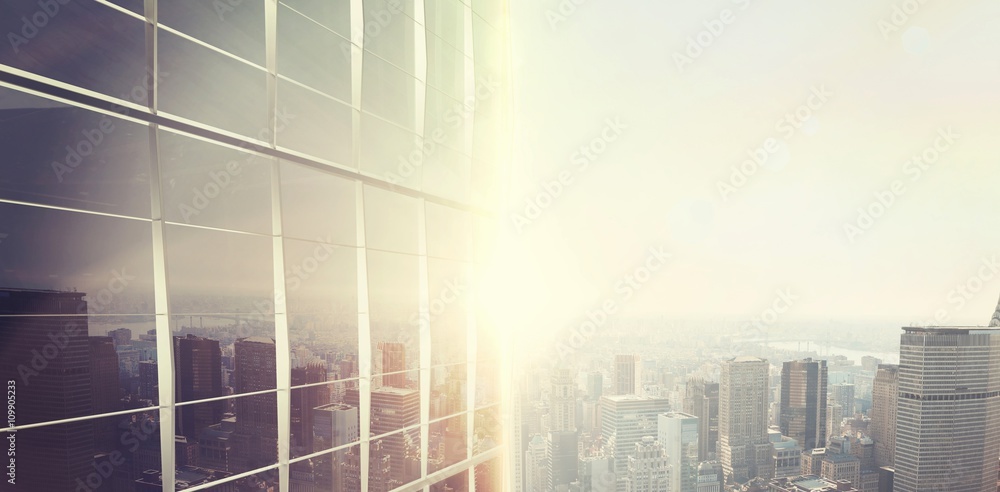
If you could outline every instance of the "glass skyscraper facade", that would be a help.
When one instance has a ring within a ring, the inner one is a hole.
[[[0,0],[0,160],[0,371],[8,388],[8,416],[2,436],[11,463],[0,490],[89,491],[208,490],[220,491],[501,490],[503,473],[502,341],[481,309],[477,288],[489,261],[508,168],[511,113],[506,0],[207,0],[198,2],[58,0],[22,2]]]

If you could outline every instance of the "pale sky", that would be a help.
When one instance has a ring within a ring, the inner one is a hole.
[[[897,326],[945,312],[948,324],[987,324],[1000,295],[1000,273],[980,266],[1000,251],[1000,47],[1000,3],[993,1],[930,1],[893,25],[893,7],[905,2],[858,0],[807,2],[788,0],[692,1],[586,0],[561,21],[549,14],[572,0],[511,1],[515,112],[515,190],[506,222],[514,266],[506,272],[517,293],[521,321],[545,327],[568,323],[610,297],[628,313],[685,316],[739,316],[759,313],[776,299],[775,289],[788,288],[799,297],[786,318],[883,318]],[[628,301],[614,291],[615,284],[644,261],[651,246],[663,247],[673,257]],[[717,185],[770,137],[776,153],[723,201]],[[572,162],[577,148],[600,136],[608,118],[628,126],[584,171]],[[516,227],[514,216],[526,216],[525,200],[543,192],[543,182],[557,180],[561,170],[572,180],[535,219]],[[890,190],[895,180],[902,193],[866,230],[859,227],[857,209],[877,202],[874,192]],[[701,34],[709,44],[679,71],[674,58],[714,19],[728,20],[721,35]],[[775,123],[810,102],[809,119],[793,132]],[[939,157],[924,170],[907,161],[938,143]],[[968,283],[980,291],[963,296],[954,289]],[[845,223],[864,231],[849,239]],[[937,138],[949,128],[959,137]],[[825,101],[811,95],[813,90],[826,92]]]

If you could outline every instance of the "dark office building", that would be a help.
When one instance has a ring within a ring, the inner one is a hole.
[[[781,434],[796,440],[804,451],[824,446],[826,441],[827,377],[827,365],[825,360],[814,361],[810,359],[795,361],[788,361],[783,363],[781,378],[781,394],[779,423]]]
[[[699,426],[699,461],[714,460],[717,456],[718,439],[719,384],[705,381],[699,378],[687,381],[684,403],[684,412],[698,418]]]
[[[175,398],[177,402],[193,401],[223,396],[221,356],[219,341],[187,334],[187,337],[174,337]],[[199,431],[219,422],[222,417],[225,401],[214,402],[178,407],[176,421],[178,435],[183,435],[192,440],[197,440]]]

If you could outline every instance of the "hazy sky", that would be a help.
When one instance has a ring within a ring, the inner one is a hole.
[[[822,3],[775,0],[683,2],[642,0],[511,1],[516,118],[514,196],[508,217],[509,244],[518,265],[506,272],[517,289],[520,317],[540,326],[568,323],[608,298],[633,314],[742,316],[762,312],[785,287],[797,297],[786,318],[880,317],[897,326],[945,312],[948,324],[987,324],[1000,292],[1000,262],[982,270],[983,260],[1000,259],[1000,172],[1000,2],[958,0],[905,4],[913,14],[892,14],[905,2],[855,0]],[[661,247],[673,256],[628,300],[614,285],[647,259],[649,247]],[[608,120],[627,126],[584,170],[574,162],[578,148],[601,136]],[[767,162],[739,187],[729,182],[732,171],[771,138]],[[876,192],[890,190],[896,180],[897,197],[873,224],[859,223],[858,208],[877,203]],[[548,193],[552,204],[526,223],[525,199]],[[544,192],[543,183],[557,180],[560,172],[572,180],[561,192]],[[927,151],[928,166],[906,161]],[[709,46],[688,52],[689,37]],[[980,292],[963,295],[954,289],[966,284]],[[733,185],[723,201],[718,182]],[[799,128],[779,123],[788,113]],[[675,53],[691,59],[679,68]]]

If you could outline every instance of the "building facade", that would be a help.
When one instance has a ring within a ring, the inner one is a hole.
[[[896,430],[896,423],[898,388],[899,366],[890,364],[879,364],[876,373],[873,385],[873,404],[871,422],[869,427],[870,433],[875,445],[875,459],[879,467],[892,467],[894,462]]]
[[[720,460],[727,483],[744,483],[754,478],[770,479],[773,471],[772,459],[772,448],[768,435],[769,365],[766,360],[755,357],[743,356],[723,361],[720,379],[719,417],[719,438]]]
[[[811,449],[824,446],[826,441],[827,379],[827,366],[825,360],[815,361],[811,359],[784,362],[781,377],[781,390],[779,424],[781,434],[797,441],[803,449]]]

